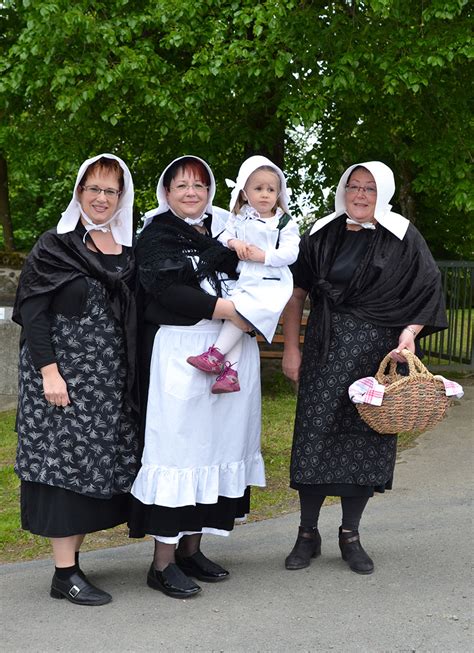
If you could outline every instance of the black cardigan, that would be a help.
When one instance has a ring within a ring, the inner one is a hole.
[[[147,226],[139,236],[136,251],[136,256],[140,286],[141,321],[158,326],[164,324],[186,326],[195,324],[202,319],[211,319],[219,296],[222,294],[222,281],[217,273],[223,273],[231,278],[236,278],[236,268],[238,261],[236,254],[208,235],[203,235],[169,211],[156,216],[151,224]],[[216,290],[216,295],[207,294],[200,286],[200,281],[205,278],[209,279]],[[198,261],[196,267],[191,264],[190,256],[195,256]],[[205,226],[210,230],[211,217],[205,220]]]

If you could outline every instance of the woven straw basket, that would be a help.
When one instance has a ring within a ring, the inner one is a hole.
[[[375,376],[376,380],[385,386],[385,390],[382,405],[356,404],[360,416],[371,428],[381,434],[396,434],[400,432],[422,432],[431,428],[443,419],[451,402],[445,393],[443,382],[432,375],[418,358],[408,350],[404,349],[403,354],[407,359],[409,370],[409,376],[402,376],[396,373],[396,367],[397,363],[388,355],[384,357]]]

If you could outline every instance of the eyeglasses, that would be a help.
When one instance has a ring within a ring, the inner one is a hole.
[[[347,185],[345,188],[345,192],[349,194],[355,194],[361,192],[362,192],[368,195],[373,195],[377,193],[377,191],[376,187],[370,186]]]
[[[173,190],[179,193],[184,193],[189,189],[193,189],[197,194],[202,193],[208,190],[209,186],[205,185],[201,183],[197,182],[197,183],[190,184],[180,183],[173,187],[170,187],[170,190]]]
[[[82,186],[82,189],[87,192],[94,196],[99,196],[103,192],[106,197],[111,198],[119,197],[122,191],[116,189],[110,188],[103,189],[97,186],[93,185],[91,186]]]

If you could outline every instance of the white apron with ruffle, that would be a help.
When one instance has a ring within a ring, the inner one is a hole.
[[[217,376],[204,373],[188,364],[185,359],[199,351],[206,351],[215,341],[222,324],[221,320],[201,320],[198,324],[191,326],[161,326],[155,337],[151,361],[145,432],[145,443],[141,468],[131,490],[132,494],[144,504],[174,507],[216,503],[219,496],[234,498],[243,496],[248,485],[265,486],[264,464],[260,449],[261,413],[259,349],[255,339],[244,335],[239,368],[240,392],[216,395],[210,393]]]

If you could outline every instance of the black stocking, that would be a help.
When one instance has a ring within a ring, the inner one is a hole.
[[[325,496],[316,495],[300,490],[299,494],[301,510],[301,517],[300,526],[307,528],[317,528],[320,511],[325,499]]]
[[[176,547],[175,544],[168,544],[160,542],[155,539],[154,564],[155,569],[159,571],[163,571],[170,563],[175,563],[175,551]]]
[[[360,520],[369,499],[369,497],[359,497],[356,496],[352,497],[341,497],[342,515],[342,529],[349,531],[358,531]]]
[[[200,544],[202,536],[202,533],[198,533],[196,534],[183,536],[180,540],[177,550],[180,556],[185,557],[190,557],[200,549]]]

